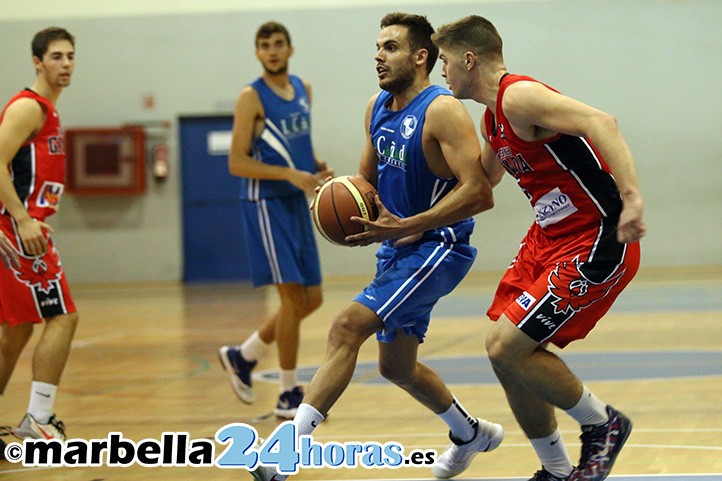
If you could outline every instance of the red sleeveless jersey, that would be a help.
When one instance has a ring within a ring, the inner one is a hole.
[[[55,213],[64,189],[65,163],[65,154],[63,140],[63,135],[58,114],[50,101],[29,89],[25,89],[13,97],[8,103],[0,115],[1,124],[7,107],[15,101],[21,98],[31,98],[39,103],[46,117],[45,122],[39,132],[31,139],[22,145],[9,167],[15,189],[20,199],[24,204],[30,216],[38,220],[42,220]],[[9,215],[0,201],[0,213]]]
[[[608,167],[587,138],[560,134],[548,139],[531,142],[520,139],[513,131],[502,109],[502,101],[505,90],[513,83],[521,81],[539,82],[531,77],[507,74],[501,80],[497,97],[496,112],[486,109],[484,119],[487,139],[505,169],[515,178],[529,200],[535,212],[536,222],[548,236],[566,235],[586,229],[604,219],[616,225],[622,205],[621,197]],[[557,91],[545,85],[550,90]]]

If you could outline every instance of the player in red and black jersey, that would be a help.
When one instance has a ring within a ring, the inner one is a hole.
[[[63,89],[69,85],[74,66],[74,37],[64,29],[52,27],[36,33],[31,44],[36,76],[34,84],[13,97],[0,114],[0,231],[10,240],[20,263],[0,271],[0,394],[5,389],[19,357],[31,336],[35,324],[45,321],[45,328],[36,347],[33,358],[33,376],[28,412],[13,433],[21,438],[65,439],[64,428],[53,412],[58,383],[67,360],[78,317],[58,253],[49,235],[53,230],[44,220],[56,211],[64,188],[65,158],[60,120],[54,106]]]
[[[489,21],[479,16],[470,16],[439,28],[434,38],[444,65],[442,72],[455,97],[472,99],[487,106],[481,129],[486,140],[481,162],[493,186],[499,183],[505,171],[512,175],[528,198],[537,217],[521,244],[520,251],[501,281],[488,314],[495,322],[486,340],[488,354],[515,416],[541,460],[542,467],[531,480],[605,480],[632,427],[628,418],[593,395],[556,355],[545,349],[549,342],[561,347],[588,334],[633,277],[639,266],[639,240],[645,233],[643,202],[636,176],[633,157],[612,116],[563,95],[530,77],[510,74],[504,65],[501,36]],[[565,411],[582,425],[582,451],[578,466],[574,467],[561,438],[554,412],[555,406]]]

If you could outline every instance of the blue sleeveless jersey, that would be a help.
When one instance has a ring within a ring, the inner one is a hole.
[[[291,75],[290,80],[295,92],[294,98],[289,101],[276,95],[261,77],[251,84],[258,94],[264,108],[264,128],[260,136],[253,141],[251,155],[255,159],[268,164],[286,166],[316,174],[316,167],[311,140],[310,102],[304,85],[299,77]],[[254,201],[265,198],[283,197],[302,191],[287,181],[267,180],[242,178],[241,189],[241,199]]]
[[[422,147],[422,134],[426,111],[430,103],[440,95],[452,95],[449,91],[443,87],[432,85],[424,90],[403,109],[399,111],[392,111],[385,107],[393,96],[386,91],[382,91],[373,107],[370,125],[371,138],[379,160],[378,167],[378,190],[385,207],[391,212],[400,217],[409,217],[428,210],[452,190],[459,181],[454,177],[447,179],[441,178],[432,173],[428,166]],[[424,236],[425,240],[438,240],[446,242],[467,242],[474,225],[474,219],[468,218],[453,225],[429,231]]]

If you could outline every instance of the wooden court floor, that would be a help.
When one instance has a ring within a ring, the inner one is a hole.
[[[257,402],[249,407],[237,400],[216,360],[218,346],[241,342],[277,304],[272,289],[253,290],[247,285],[209,285],[145,284],[131,285],[75,286],[74,295],[82,318],[55,407],[70,438],[103,439],[118,431],[128,440],[160,439],[163,433],[188,432],[191,439],[212,438],[220,427],[237,422],[250,424],[266,437],[280,422],[270,414],[279,388],[272,380],[277,363],[273,352],[258,364]],[[588,339],[571,345],[561,353],[591,377],[587,383],[600,398],[615,405],[634,420],[634,429],[610,479],[689,479],[722,480],[722,266],[695,269],[643,270]],[[438,306],[420,356],[433,366],[443,366],[443,374],[455,394],[474,415],[504,424],[506,439],[496,451],[477,457],[462,479],[527,479],[538,467],[536,457],[513,418],[500,387],[474,370],[484,362],[484,339],[490,323],[483,315],[501,273],[472,274]],[[368,370],[356,377],[314,436],[315,441],[399,442],[408,450],[444,449],[448,441],[443,423],[394,386],[381,381],[373,369],[377,346],[372,339],[364,345],[358,362]],[[88,467],[34,468],[0,461],[0,480],[238,480],[251,479],[244,470],[188,467]],[[303,323],[300,366],[312,373],[324,354],[327,327],[334,314],[346,305],[368,279],[355,278],[327,280],[324,306]],[[429,467],[376,470],[362,469],[305,469],[293,480],[433,479]],[[0,424],[16,424],[25,412],[29,387],[31,350],[38,336],[38,331],[21,359],[0,406]],[[578,428],[562,412],[559,417],[566,443],[575,458],[579,453]]]

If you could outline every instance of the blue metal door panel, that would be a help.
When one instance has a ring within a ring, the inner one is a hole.
[[[246,258],[243,230],[240,219],[239,179],[229,174],[227,164],[227,147],[233,119],[230,115],[180,117],[180,145],[183,223],[184,282],[240,281],[250,279]]]

